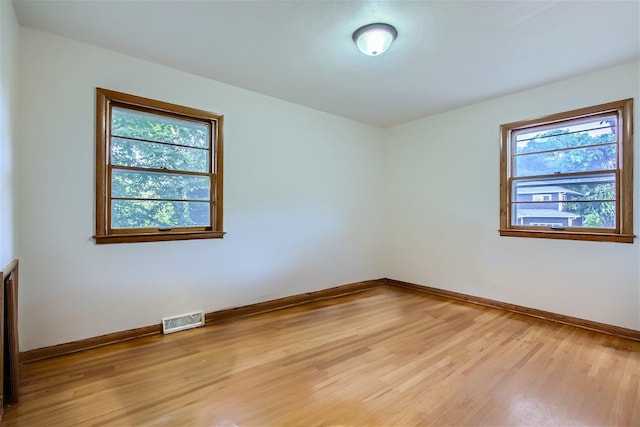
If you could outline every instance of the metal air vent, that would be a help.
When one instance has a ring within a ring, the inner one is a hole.
[[[198,312],[195,312],[176,316],[168,317],[162,319],[163,333],[166,334],[176,332],[187,329],[203,326],[205,321],[203,310]]]

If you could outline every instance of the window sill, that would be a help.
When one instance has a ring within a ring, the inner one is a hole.
[[[519,237],[556,239],[571,240],[598,241],[607,242],[630,243],[634,242],[635,235],[629,234],[597,233],[567,231],[527,230],[499,229],[500,236]]]
[[[97,244],[125,243],[142,242],[172,241],[177,240],[208,239],[224,238],[225,232],[213,231],[199,231],[197,232],[191,231],[185,232],[150,233],[141,233],[101,235],[93,236]]]

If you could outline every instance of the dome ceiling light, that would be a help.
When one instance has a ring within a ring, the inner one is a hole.
[[[397,36],[397,30],[391,25],[384,23],[372,23],[359,28],[353,34],[353,40],[361,52],[370,56],[378,56],[388,49]]]

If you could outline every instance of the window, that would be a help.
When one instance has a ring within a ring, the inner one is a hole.
[[[96,163],[96,243],[112,243],[217,238],[223,237],[222,222],[222,194],[223,116],[213,113],[97,88]]]
[[[633,141],[632,126],[632,99],[628,99],[539,118],[501,125],[500,236],[538,237],[562,239],[633,242],[632,194]]]

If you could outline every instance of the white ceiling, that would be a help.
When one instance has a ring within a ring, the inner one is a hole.
[[[380,127],[392,125],[594,70],[640,58],[640,1],[310,1],[298,0],[258,1],[120,0],[13,0],[20,24],[134,56],[247,89]],[[350,37],[358,27],[373,22],[387,22],[398,28],[398,38],[389,51],[379,57],[368,57],[358,51]]]

